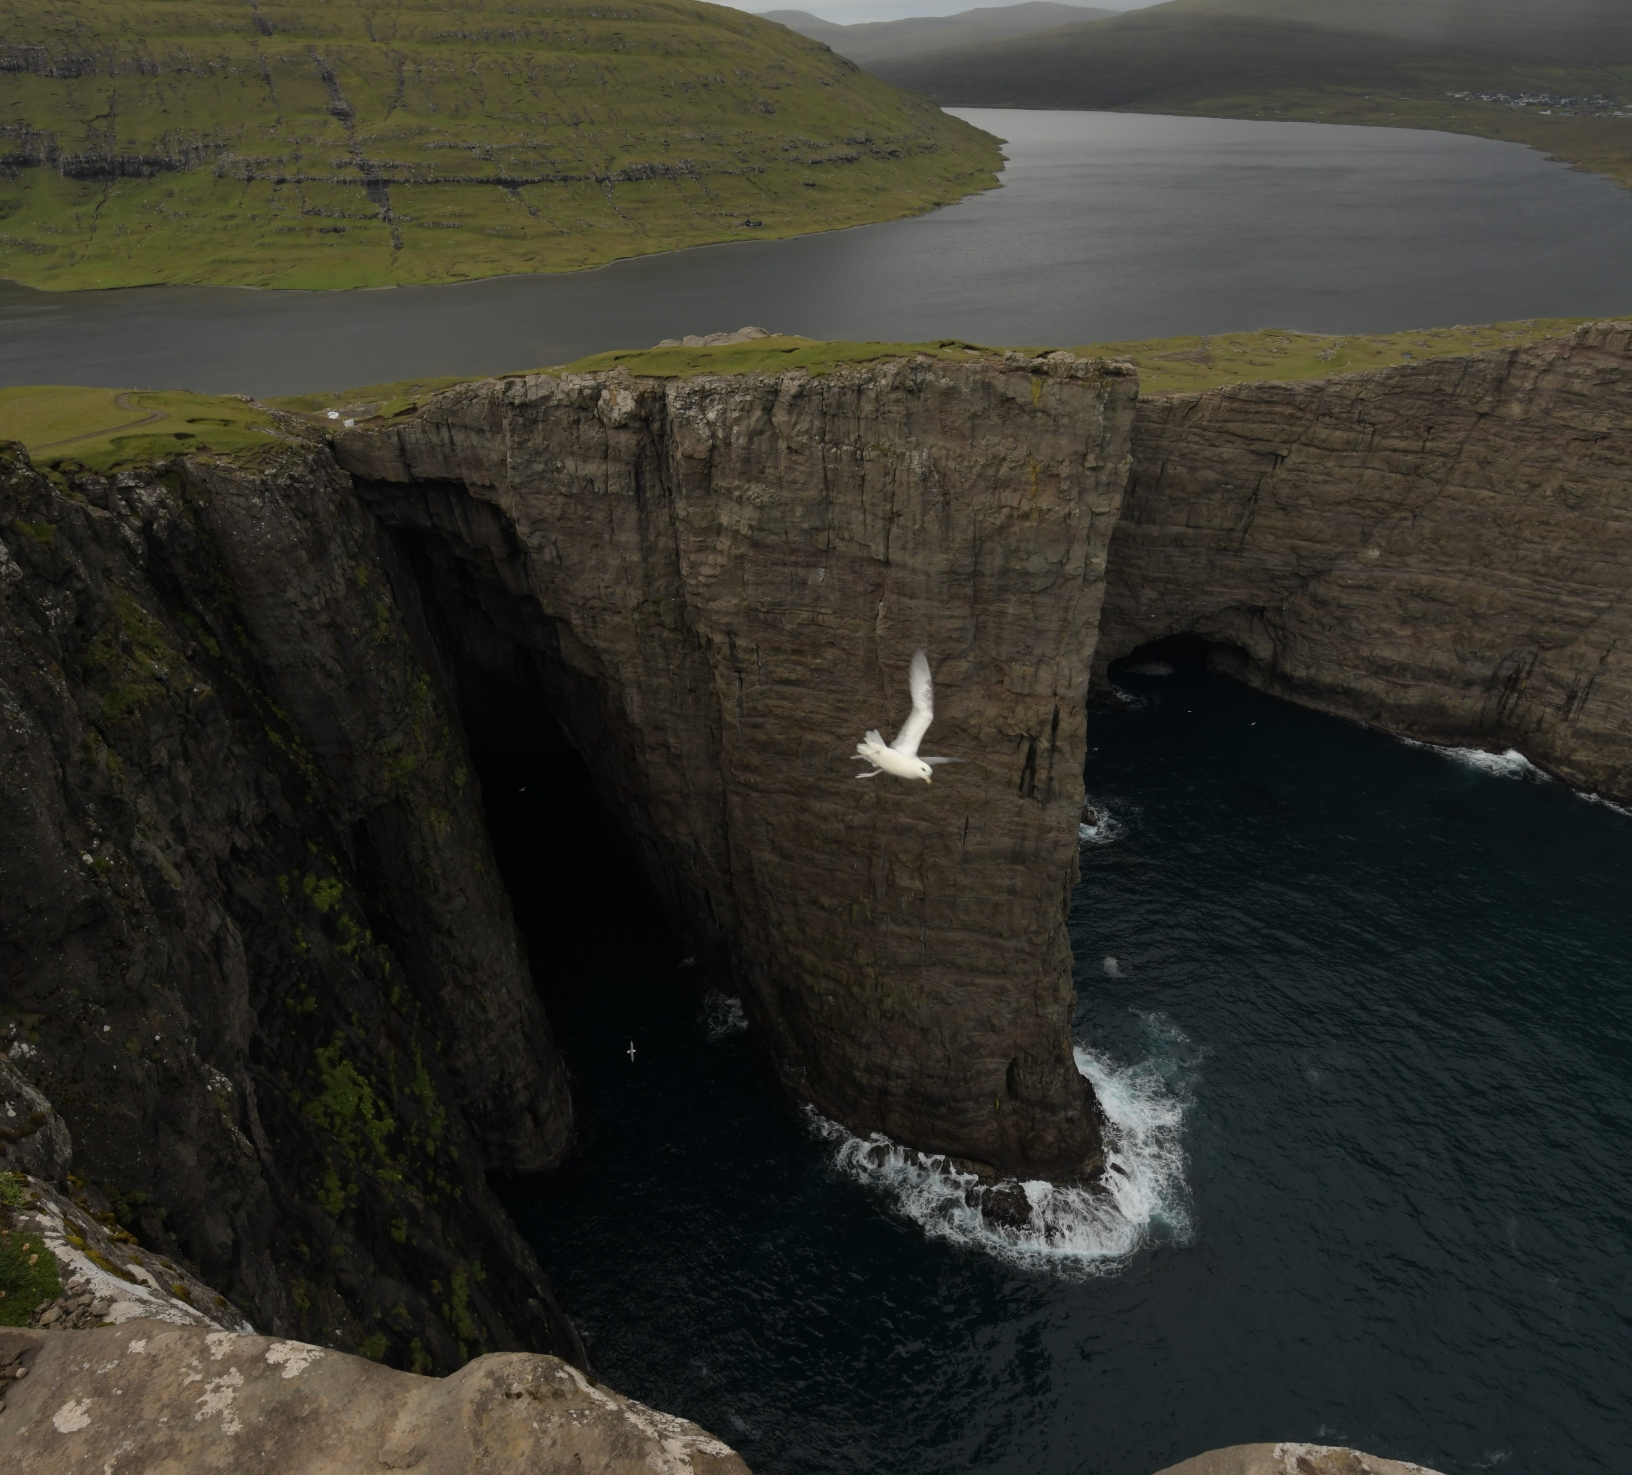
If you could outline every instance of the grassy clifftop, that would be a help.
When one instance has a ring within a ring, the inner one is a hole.
[[[701,242],[789,235],[909,215],[994,185],[997,141],[868,75],[813,41],[745,13],[689,0],[621,0],[613,6],[526,0],[93,0],[0,0],[0,276],[55,289],[180,282],[316,288],[440,282],[506,273],[564,270]]]
[[[253,464],[290,436],[289,414],[325,430],[355,422],[377,426],[410,414],[439,391],[486,376],[445,376],[274,398],[260,404],[235,395],[211,396],[181,391],[142,392],[72,386],[35,386],[0,389],[0,442],[21,441],[37,465],[47,470],[86,469],[105,473],[166,458],[207,453]],[[1132,362],[1144,397],[1193,392],[1244,382],[1313,380],[1564,337],[1587,319],[1548,319],[1375,335],[1317,335],[1278,330],[1087,345],[1072,350],[1080,356]],[[911,343],[825,341],[778,335],[739,343],[606,352],[541,372],[582,374],[624,368],[633,375],[682,378],[801,370],[819,376],[844,366],[905,357],[924,357],[953,362],[998,358],[1010,350],[951,340]],[[1050,351],[1035,347],[1019,350],[1029,356]]]

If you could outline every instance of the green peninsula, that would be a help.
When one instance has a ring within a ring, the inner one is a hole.
[[[580,269],[624,257],[703,243],[794,235],[911,215],[996,185],[997,140],[864,72],[815,41],[743,12],[690,0],[622,0],[614,6],[518,0],[66,0],[0,0],[0,275],[40,289],[78,289],[165,283],[334,288],[449,282],[503,274]]]

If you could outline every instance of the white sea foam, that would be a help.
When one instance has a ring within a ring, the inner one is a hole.
[[[1157,1238],[1185,1242],[1192,1230],[1182,1137],[1187,1100],[1176,1057],[1188,1043],[1180,1032],[1156,1017],[1147,1018],[1161,1053],[1135,1065],[1120,1064],[1105,1053],[1078,1046],[1075,1052],[1077,1067],[1093,1085],[1104,1113],[1105,1170],[1101,1181],[1089,1187],[1060,1186],[1041,1180],[981,1186],[976,1174],[960,1170],[944,1156],[920,1154],[876,1133],[864,1140],[807,1108],[813,1130],[832,1149],[835,1166],[847,1176],[883,1192],[896,1208],[932,1237],[983,1250],[1014,1264],[1075,1277],[1115,1274],[1141,1246]],[[994,1190],[1022,1190],[1030,1210],[1029,1222],[1017,1227],[992,1222],[976,1207],[980,1193]]]
[[[1403,737],[1397,739],[1407,746],[1427,750],[1470,768],[1495,776],[1513,779],[1527,778],[1543,779],[1547,776],[1516,749],[1509,749],[1501,753],[1495,753],[1480,749],[1439,745]]]
[[[1590,803],[1602,806],[1624,817],[1632,817],[1632,809],[1605,798],[1594,792],[1581,792],[1580,797]]]
[[[748,1023],[743,1007],[739,999],[711,989],[704,995],[701,1023],[704,1034],[711,1041],[722,1039],[730,1035],[747,1029]]]
[[[1549,782],[1551,777],[1533,764],[1519,750],[1511,749],[1499,754],[1477,749],[1441,746],[1403,737],[1397,739],[1406,746],[1425,749],[1476,770],[1500,777]],[[1578,797],[1589,803],[1603,806],[1623,816],[1632,817],[1632,809],[1590,791],[1572,790]]]
[[[1113,978],[1121,978],[1123,974],[1119,961],[1116,957],[1107,955],[1102,959],[1102,968],[1106,975]]]
[[[1078,836],[1080,844],[1108,844],[1119,838],[1124,832],[1124,825],[1102,805],[1091,799],[1085,799],[1085,807],[1095,815],[1097,822],[1092,825],[1080,821],[1078,826]]]

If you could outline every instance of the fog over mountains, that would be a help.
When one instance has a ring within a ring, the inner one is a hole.
[[[875,62],[1009,38],[1116,15],[1116,9],[1073,5],[1051,0],[1022,0],[1016,4],[982,7],[947,16],[929,16],[838,24],[801,10],[762,11],[762,16],[827,45],[834,51],[866,67]]]

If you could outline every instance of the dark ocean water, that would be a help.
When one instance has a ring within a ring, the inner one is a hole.
[[[1131,1177],[1125,1217],[1078,1236],[1100,1254],[1030,1261],[959,1228],[921,1184],[855,1175],[779,1089],[753,1038],[684,966],[643,898],[631,896],[590,798],[516,794],[538,766],[516,757],[486,766],[498,842],[576,1079],[582,1147],[564,1171],[505,1189],[607,1381],[628,1394],[696,1419],[739,1447],[759,1475],[981,1471],[1142,1475],[1211,1446],[1275,1438],[1348,1443],[1457,1474],[1624,1471],[1632,1374],[1632,819],[1507,762],[1484,767],[1261,697],[1221,678],[1185,671],[1118,678],[1133,701],[1093,706],[1087,787],[1109,819],[1084,854],[1072,918],[1083,1056],[1112,1107]]]
[[[568,362],[590,353],[752,325],[819,338],[916,342],[950,335],[988,344],[1064,345],[1272,327],[1347,334],[1537,317],[1615,315],[1632,311],[1632,193],[1518,145],[1421,130],[1082,112],[957,110],[1007,142],[1004,187],[913,219],[786,240],[721,245],[621,261],[600,270],[420,288],[325,293],[184,287],[45,294],[0,281],[0,384],[84,384],[278,395],[436,375],[493,373]]]

